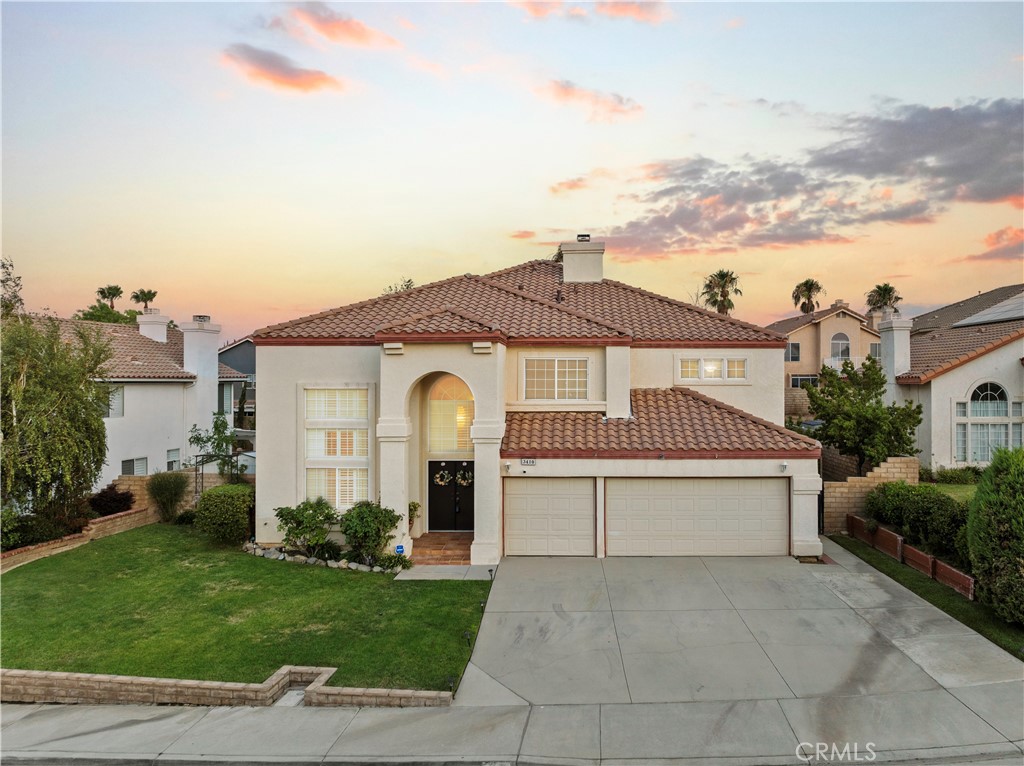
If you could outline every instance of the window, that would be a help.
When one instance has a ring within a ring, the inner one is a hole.
[[[723,375],[723,363],[721,359],[704,359],[702,362],[702,378],[707,380],[722,379]]]
[[[335,509],[346,510],[356,502],[369,499],[369,397],[367,388],[317,388],[305,390],[305,459],[306,499],[325,498]]]
[[[791,388],[801,388],[804,383],[809,383],[812,387],[817,387],[818,383],[818,375],[793,375],[791,378]]]
[[[121,464],[121,475],[132,475],[141,476],[148,475],[148,459],[145,457],[123,460]]]
[[[796,362],[800,361],[800,342],[792,342],[787,344],[785,352],[785,362]]]
[[[869,355],[873,357],[876,360],[880,360],[881,354],[881,342],[871,342],[869,348]]]
[[[527,358],[525,362],[525,398],[541,400],[586,400],[588,396],[588,359]]]
[[[124,413],[124,386],[113,386],[109,388],[109,396],[107,412],[105,417],[110,418],[123,417]]]
[[[718,381],[744,381],[747,377],[747,359],[743,358],[732,359],[714,358],[695,359],[691,358],[681,358],[678,360],[679,366],[679,380],[684,382],[697,381],[713,382]]]
[[[727,359],[726,375],[727,379],[746,379],[746,359]]]
[[[995,383],[987,382],[979,385],[972,391],[968,401],[956,402],[954,408],[955,417],[958,422],[954,422],[954,457],[958,462],[989,463],[995,449],[1021,446],[1024,409],[1024,403],[1018,401],[1010,403],[1005,388]]]
[[[464,381],[453,375],[444,375],[437,380],[430,389],[428,407],[428,450],[432,453],[470,452],[473,448],[470,432],[475,413],[472,393]]]
[[[173,471],[181,468],[180,451],[179,449],[171,449],[166,451],[166,463],[168,471]]]
[[[844,333],[838,333],[832,336],[831,343],[831,358],[850,359],[850,341],[848,336]]]
[[[683,379],[700,379],[700,359],[680,359],[680,377]]]

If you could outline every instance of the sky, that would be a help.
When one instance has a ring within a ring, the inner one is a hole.
[[[875,283],[895,284],[908,315],[1024,279],[1024,3],[668,3],[654,2],[244,3],[2,3],[2,254],[14,260],[28,309],[66,315],[93,302],[97,286],[119,283],[127,294],[140,287],[159,291],[155,305],[178,322],[205,313],[223,325],[225,341],[267,325],[374,296],[403,276],[422,284],[462,273],[484,273],[549,255],[579,232],[607,242],[605,275],[682,300],[692,300],[706,274],[728,268],[741,277],[734,316],[763,325],[793,313],[793,285],[810,277],[824,285],[823,305],[842,298],[858,309]]]

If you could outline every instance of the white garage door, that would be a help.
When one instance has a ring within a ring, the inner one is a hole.
[[[750,555],[786,555],[789,551],[788,481],[784,479],[661,479],[606,479],[606,500],[607,554],[611,556]]]
[[[595,517],[594,480],[590,478],[507,478],[504,485],[505,553],[510,556],[525,555],[552,556],[595,556]]]

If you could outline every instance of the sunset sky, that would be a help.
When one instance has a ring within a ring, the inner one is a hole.
[[[91,303],[99,285],[157,289],[159,308],[179,321],[206,312],[224,325],[225,341],[259,327],[373,296],[403,275],[422,283],[465,272],[483,273],[553,253],[557,242],[586,231],[609,244],[605,275],[686,301],[705,275],[723,267],[741,275],[735,316],[763,324],[794,312],[789,295],[797,282],[813,276],[828,289],[823,304],[842,297],[858,308],[870,287],[885,280],[898,286],[909,314],[1024,279],[1024,44],[1022,3],[518,3],[210,3],[2,3],[3,254],[14,259],[28,308],[66,315]]]

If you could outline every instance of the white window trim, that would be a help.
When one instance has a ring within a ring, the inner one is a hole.
[[[112,385],[110,388],[107,410],[104,419],[124,418],[124,413],[125,385]],[[119,404],[116,412],[112,410],[112,406],[116,400]]]
[[[972,425],[1007,425],[1007,446],[1013,449],[1014,423],[1024,423],[1024,417],[1014,417],[1013,408],[1015,403],[1020,403],[1024,410],[1024,399],[1012,397],[1008,387],[997,381],[985,379],[972,383],[961,398],[950,400],[950,453],[953,466],[986,465],[991,461],[973,460]],[[1007,415],[983,416],[973,415],[971,411],[971,398],[976,389],[987,383],[993,383],[1000,386],[1007,394]],[[958,457],[957,450],[957,425],[966,425],[965,460]],[[964,404],[967,414],[963,416],[957,414],[957,404]]]
[[[731,355],[727,353],[712,353],[697,355],[683,353],[674,355],[673,360],[674,365],[673,378],[676,386],[723,386],[735,386],[752,385],[750,357]],[[705,360],[720,360],[722,364],[722,376],[718,378],[704,378],[704,364]],[[685,360],[696,360],[699,364],[699,378],[684,378],[681,374],[681,362]],[[745,376],[741,378],[728,378],[728,365],[729,361],[742,361],[744,365]]]
[[[592,402],[592,378],[595,366],[593,358],[588,356],[569,356],[555,355],[549,356],[534,354],[521,356],[520,382],[521,402],[528,404],[554,404],[565,405],[584,404]],[[585,361],[587,368],[587,384],[586,397],[582,399],[557,399],[558,383],[557,363],[560,361]],[[527,398],[526,367],[529,360],[555,361],[556,367],[555,388],[556,398]]]
[[[800,341],[787,341],[787,346],[785,350],[784,357],[785,363],[800,363],[802,350]],[[797,359],[790,358],[785,360],[785,356],[791,356],[791,351],[792,347],[796,347],[797,355]]]

